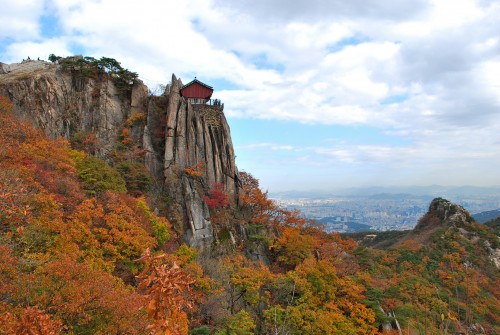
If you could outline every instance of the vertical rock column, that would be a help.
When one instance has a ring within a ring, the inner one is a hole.
[[[208,209],[203,197],[215,183],[219,183],[230,196],[233,203],[236,202],[238,191],[234,152],[230,136],[229,128],[221,110],[217,123],[212,122],[212,114],[203,110],[212,107],[195,105],[195,109],[180,96],[181,81],[173,75],[166,115],[164,166],[164,176],[167,184],[176,179],[175,186],[169,185],[170,192],[175,192],[177,201],[182,205],[185,223],[186,239],[190,245],[200,247],[205,246],[213,241],[213,233]],[[201,177],[193,177],[184,172],[185,168],[202,162],[205,167],[205,174]]]

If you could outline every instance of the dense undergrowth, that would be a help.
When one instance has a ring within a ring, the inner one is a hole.
[[[188,334],[379,334],[450,334],[460,331],[471,334],[499,333],[498,289],[499,273],[489,257],[499,241],[492,229],[472,222],[459,226],[442,225],[442,218],[429,214],[423,219],[437,227],[427,239],[418,243],[409,240],[391,249],[379,250],[362,247],[351,240],[342,240],[337,234],[327,234],[313,222],[304,219],[297,213],[281,209],[259,188],[258,181],[248,174],[241,172],[242,188],[239,208],[232,208],[223,191],[216,186],[206,192],[205,201],[210,208],[216,238],[212,249],[201,254],[185,245],[164,217],[156,215],[150,207],[149,178],[135,165],[136,173],[124,167],[126,154],[120,150],[111,164],[70,147],[67,141],[48,139],[39,131],[13,117],[8,99],[0,98],[0,284],[0,334]]]

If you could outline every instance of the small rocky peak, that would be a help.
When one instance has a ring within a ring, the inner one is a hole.
[[[463,228],[465,225],[472,224],[474,221],[468,212],[461,206],[442,198],[436,198],[430,203],[428,211],[420,220],[414,230],[416,233],[425,230],[448,227],[459,227]]]
[[[406,242],[416,243],[422,245],[429,243],[429,240],[434,233],[441,229],[447,230],[450,229],[456,229],[463,235],[469,238],[474,237],[469,232],[474,231],[474,220],[466,210],[461,206],[442,198],[436,198],[430,202],[428,211],[419,221],[413,230],[394,244],[396,246]]]
[[[474,221],[468,212],[461,206],[453,203],[445,199],[441,198],[435,198],[430,204],[428,214],[438,217],[443,225],[460,227],[466,224],[470,224]]]

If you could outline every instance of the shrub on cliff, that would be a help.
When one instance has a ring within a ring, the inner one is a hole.
[[[76,162],[77,174],[84,186],[84,188],[88,195],[95,196],[103,193],[104,191],[109,190],[119,193],[127,193],[126,183],[118,171],[109,165],[103,160],[92,156],[86,155],[83,153],[74,151],[72,155]]]

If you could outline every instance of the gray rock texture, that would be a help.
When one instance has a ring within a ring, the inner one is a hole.
[[[208,247],[214,240],[209,210],[203,199],[215,184],[221,184],[233,204],[238,200],[239,184],[234,152],[229,127],[220,107],[190,105],[180,95],[181,81],[173,75],[167,91],[161,96],[149,96],[147,87],[138,80],[125,92],[117,87],[111,77],[105,74],[97,76],[83,76],[75,71],[63,70],[62,66],[41,61],[31,61],[18,64],[2,64],[0,75],[0,95],[8,97],[14,103],[14,113],[41,129],[50,137],[62,137],[71,140],[82,134],[94,134],[97,142],[94,155],[110,160],[119,139],[119,134],[134,114],[144,116],[144,121],[131,126],[131,138],[136,146],[144,151],[144,164],[154,177],[158,180],[173,201],[171,217],[176,217],[177,229],[191,246],[202,248]],[[196,165],[202,168],[202,175],[192,175],[185,169]]]
[[[198,246],[205,245],[212,240],[212,228],[210,224],[208,209],[201,196],[200,190],[210,188],[217,184],[222,185],[225,192],[231,196],[231,202],[237,202],[238,188],[237,169],[235,163],[235,157],[228,124],[221,110],[216,106],[202,106],[187,104],[184,98],[179,93],[182,82],[173,75],[168,96],[168,105],[165,117],[165,127],[164,176],[166,181],[171,180],[173,175],[177,175],[187,168],[197,165],[203,166],[205,172],[203,176],[198,178],[187,175],[180,179],[180,185],[177,177],[174,186],[177,190],[182,190],[183,194],[176,197],[184,200],[185,205],[185,220],[189,223],[186,237],[191,245]]]
[[[131,96],[120,94],[111,80],[104,79],[80,78],[70,72],[62,71],[60,66],[40,61],[9,65],[11,72],[0,75],[0,95],[7,96],[14,104],[14,112],[23,119],[44,130],[49,137],[63,137],[69,140],[79,133],[94,133],[98,142],[96,156],[105,157],[110,154],[117,140],[117,133],[131,114],[145,108],[147,101],[147,87],[139,82],[133,86]]]

